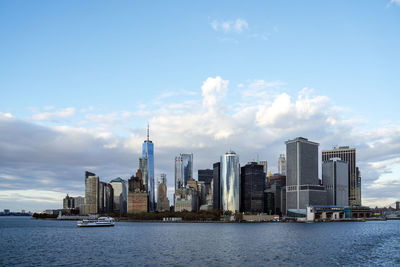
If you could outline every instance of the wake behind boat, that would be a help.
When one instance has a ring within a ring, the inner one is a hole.
[[[78,227],[101,227],[110,226],[114,226],[115,222],[114,218],[110,217],[100,217],[96,219],[85,219],[81,221],[78,221],[77,224]]]

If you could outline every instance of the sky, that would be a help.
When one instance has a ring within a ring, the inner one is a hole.
[[[174,158],[180,153],[194,153],[194,178],[198,169],[211,168],[227,150],[233,149],[239,156],[241,165],[257,159],[268,161],[268,170],[276,173],[279,154],[285,153],[285,141],[301,136],[320,144],[320,151],[335,146],[348,146],[357,148],[357,163],[362,173],[362,204],[372,206],[387,206],[400,199],[400,125],[398,101],[400,97],[400,0],[350,1],[214,1],[27,1],[0,1],[0,209],[41,211],[45,209],[61,208],[64,195],[84,195],[84,174],[86,170],[95,172],[105,183],[116,177],[127,179],[136,172],[142,143],[146,137],[146,125],[150,124],[150,138],[154,143],[156,180],[162,172],[167,174],[168,194],[171,202],[174,188]]]

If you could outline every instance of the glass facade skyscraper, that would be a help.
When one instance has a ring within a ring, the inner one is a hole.
[[[193,178],[193,154],[185,154],[181,153],[180,155],[175,158],[175,190],[180,189],[178,188],[186,187],[187,183],[188,180]]]
[[[148,127],[147,134],[147,140],[144,141],[142,148],[142,156],[143,158],[147,158],[147,165],[148,183],[148,187],[146,188],[149,195],[149,211],[152,212],[155,210],[155,193],[154,172],[154,146],[151,140],[149,140],[149,129]]]
[[[220,177],[221,195],[221,207],[223,211],[239,212],[240,206],[240,169],[239,158],[235,152],[229,150],[225,155],[221,156],[221,173]]]
[[[127,211],[127,186],[126,181],[119,177],[110,181],[110,185],[112,186],[113,192],[113,208],[114,212],[118,212],[123,213]]]

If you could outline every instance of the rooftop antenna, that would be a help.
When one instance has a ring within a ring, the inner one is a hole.
[[[260,163],[259,158],[259,154],[257,152],[257,163]]]
[[[147,141],[149,141],[149,124],[148,122],[147,129]]]

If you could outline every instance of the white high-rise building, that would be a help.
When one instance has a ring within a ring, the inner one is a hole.
[[[264,161],[260,161],[259,164],[262,165],[263,165],[263,172],[266,174],[268,174],[268,164],[266,160]]]
[[[221,206],[223,211],[239,212],[240,204],[240,170],[239,157],[234,151],[230,151],[221,156],[221,171],[220,175],[221,197]]]
[[[280,154],[278,161],[278,173],[282,175],[286,175],[286,159],[284,154]]]

